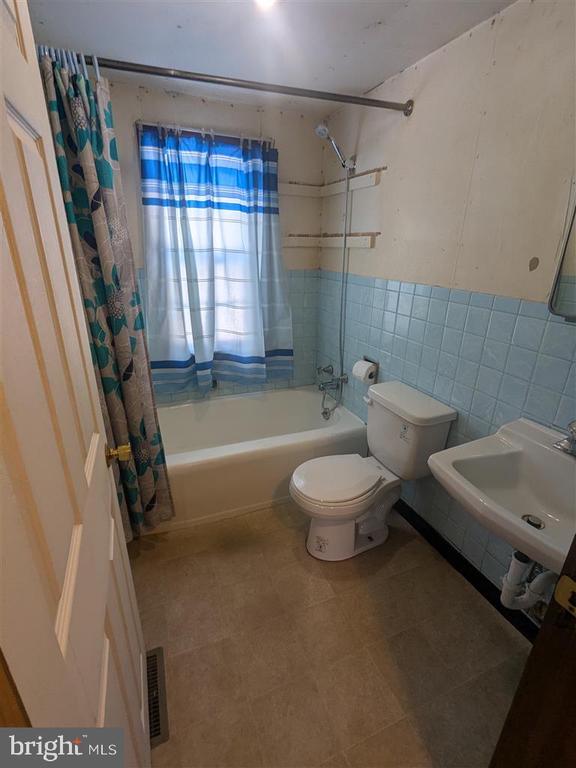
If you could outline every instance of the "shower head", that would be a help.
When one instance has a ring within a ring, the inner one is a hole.
[[[338,158],[343,168],[353,170],[354,168],[354,161],[347,161],[345,157],[333,138],[332,137],[329,132],[328,126],[324,123],[321,123],[316,126],[315,131],[316,135],[323,140],[327,140],[331,143],[332,147]]]

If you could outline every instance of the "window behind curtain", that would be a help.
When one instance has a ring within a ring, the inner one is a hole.
[[[145,248],[145,282],[149,349],[155,386],[162,394],[210,387],[212,379],[257,384],[291,377],[293,356],[292,321],[281,254],[278,203],[278,152],[268,142],[221,137],[154,126],[142,126],[139,133]]]

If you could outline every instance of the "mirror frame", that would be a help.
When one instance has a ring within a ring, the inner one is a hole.
[[[557,264],[551,292],[548,301],[548,308],[550,313],[556,316],[561,317],[567,322],[576,323],[576,314],[568,315],[558,310],[555,306],[555,298],[558,288],[567,247],[573,228],[576,227],[576,179],[573,177],[571,181],[568,202],[562,235],[558,250]]]

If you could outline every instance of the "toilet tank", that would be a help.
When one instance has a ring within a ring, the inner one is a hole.
[[[450,424],[457,416],[457,412],[444,404],[425,394],[400,382],[394,381],[370,386],[368,393],[368,401],[367,435],[370,452],[385,466],[402,479],[411,480],[423,477],[430,473],[427,463],[429,456],[445,447]]]

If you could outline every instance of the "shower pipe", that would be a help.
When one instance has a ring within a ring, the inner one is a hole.
[[[120,60],[97,57],[90,55],[85,55],[86,64],[93,64],[95,58],[97,64],[102,68],[114,70],[209,84],[256,91],[320,100],[391,110],[402,112],[406,116],[410,116],[414,108],[414,101],[410,99],[402,103],[368,98],[367,97],[321,91],[270,83],[207,74],[178,69],[161,67]]]
[[[339,383],[337,395],[332,406],[326,406],[327,390],[323,392],[321,411],[322,416],[325,420],[329,420],[331,416],[343,400],[343,385],[347,380],[344,369],[345,322],[348,269],[347,249],[349,206],[350,176],[354,170],[354,166],[349,167],[345,160],[341,163],[345,169],[346,176],[345,183],[345,204],[341,272],[339,328]],[[340,151],[336,152],[340,157]],[[333,140],[332,145],[336,146]]]
[[[340,299],[339,336],[339,375],[336,379],[332,378],[331,383],[337,382],[337,395],[334,399],[334,403],[331,407],[327,406],[326,401],[328,390],[327,386],[320,385],[323,392],[321,408],[322,417],[327,420],[341,403],[343,398],[343,385],[349,380],[344,371],[345,317],[348,269],[348,255],[347,250],[349,207],[350,178],[356,167],[356,161],[355,157],[346,158],[330,131],[326,123],[322,122],[316,126],[315,131],[318,138],[329,142],[341,165],[345,172],[345,199],[341,275]]]

